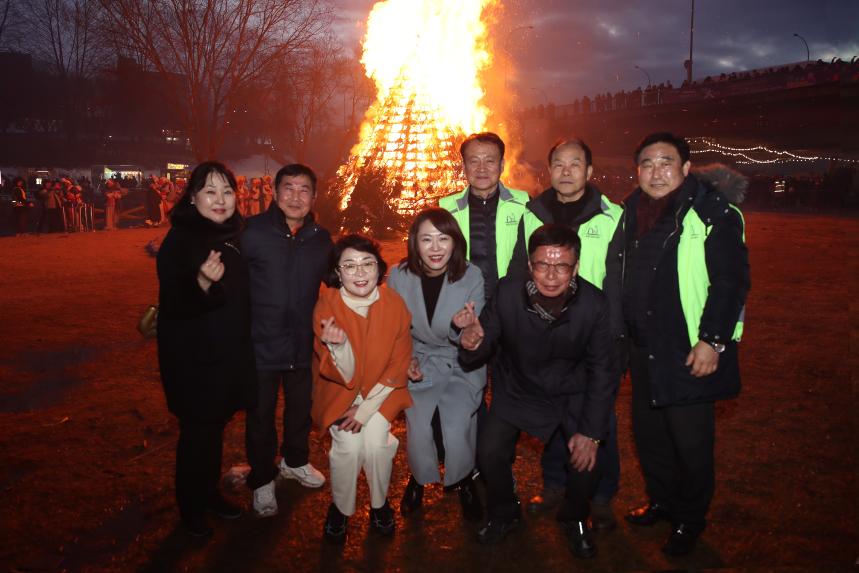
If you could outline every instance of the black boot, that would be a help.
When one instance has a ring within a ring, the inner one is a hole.
[[[572,553],[577,557],[583,559],[594,558],[597,554],[597,547],[591,538],[586,521],[578,521],[576,522],[567,522],[565,525],[567,529],[569,547]]]
[[[411,514],[422,506],[422,502],[424,486],[418,484],[413,475],[410,477],[401,500],[400,511],[403,515]]]
[[[324,539],[328,542],[334,544],[343,544],[346,539],[348,517],[341,513],[334,503],[330,503],[324,527]]]
[[[461,481],[458,488],[459,499],[462,508],[463,516],[466,520],[475,522],[481,520],[483,516],[483,508],[477,492],[476,485],[470,474],[466,478]]]
[[[370,513],[370,523],[371,529],[380,535],[387,537],[393,535],[396,525],[393,511],[387,500],[381,508],[371,508]]]

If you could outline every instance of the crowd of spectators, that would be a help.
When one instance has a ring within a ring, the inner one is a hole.
[[[724,97],[829,83],[859,81],[859,58],[848,61],[837,59],[830,62],[818,61],[741,72],[723,73],[718,76],[710,76],[690,82],[684,81],[682,85],[675,88],[670,81],[629,91],[623,90],[614,93],[608,92],[591,97],[587,96],[575,100],[570,104],[558,105],[551,103],[530,108],[524,111],[524,117],[566,117],[573,115],[604,112],[638,108],[655,105],[686,102],[718,97]]]
[[[186,185],[186,178],[151,175],[147,180],[128,175],[122,177],[117,174],[111,178],[92,182],[86,177],[63,176],[56,178],[27,179],[20,177],[6,178],[0,188],[0,226],[5,226],[11,220],[16,233],[52,233],[89,231],[98,229],[113,230],[118,228],[121,215],[127,220],[140,220],[135,211],[133,216],[128,212],[142,206],[143,214],[142,223],[146,226],[168,226],[170,212],[182,196]],[[273,198],[273,184],[270,174],[260,177],[237,176],[237,208],[244,218],[266,211]]]

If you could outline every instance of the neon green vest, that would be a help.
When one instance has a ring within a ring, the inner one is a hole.
[[[694,209],[689,209],[682,222],[683,230],[680,236],[678,248],[678,273],[681,304],[687,326],[690,343],[693,347],[698,342],[700,320],[707,300],[710,283],[706,264],[705,241],[713,226],[704,224]],[[733,331],[732,340],[739,341],[743,333],[744,319],[744,310],[742,311]],[[744,221],[741,211],[733,205],[729,205],[739,213],[744,226]],[[745,241],[745,235],[743,230],[743,241]]]
[[[609,244],[621,219],[623,209],[602,195],[601,200],[601,212],[579,226],[578,235],[581,241],[581,252],[579,260],[579,276],[601,289],[606,275],[606,260]],[[538,228],[544,224],[532,211],[528,210],[523,217],[526,242],[526,251],[532,233]]]
[[[524,191],[507,188],[499,183],[499,200],[496,213],[495,239],[496,243],[496,258],[498,277],[502,278],[506,275],[517,239],[519,222],[526,210],[526,204],[530,199],[529,195]],[[439,200],[439,206],[451,213],[459,225],[468,246],[467,256],[470,260],[470,245],[468,196],[469,188],[463,192],[450,195]]]

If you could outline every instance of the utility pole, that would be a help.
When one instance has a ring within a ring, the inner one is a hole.
[[[693,69],[693,48],[694,26],[694,8],[695,4],[694,0],[691,0],[690,36],[689,57],[687,61],[687,81],[690,85],[692,83]]]

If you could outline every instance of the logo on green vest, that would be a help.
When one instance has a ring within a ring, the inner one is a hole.
[[[586,236],[588,238],[599,238],[600,236],[599,229],[595,227],[591,226],[587,227]]]
[[[514,214],[507,214],[506,217],[505,223],[508,225],[514,225],[518,224],[518,220]]]

